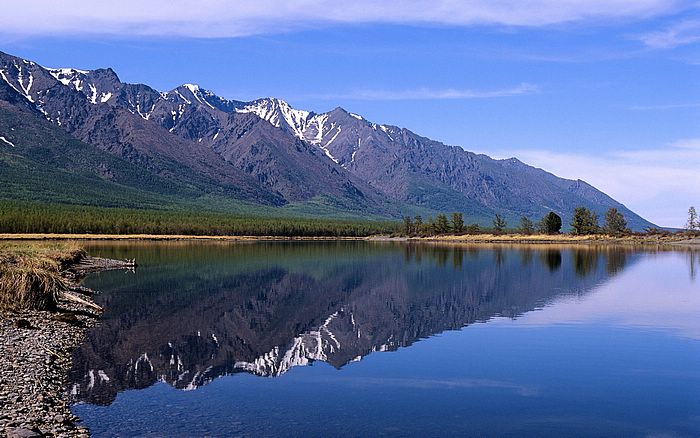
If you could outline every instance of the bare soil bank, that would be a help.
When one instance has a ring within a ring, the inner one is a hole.
[[[70,264],[62,273],[71,295],[56,293],[55,309],[47,310],[1,310],[0,316],[0,436],[15,437],[89,437],[89,432],[70,411],[69,398],[65,388],[65,380],[71,366],[71,353],[83,340],[89,328],[97,324],[102,311],[92,300],[93,291],[78,285],[78,281],[88,272],[129,267],[131,263],[83,256]]]

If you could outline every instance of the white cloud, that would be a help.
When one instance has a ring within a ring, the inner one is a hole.
[[[700,42],[700,20],[687,20],[675,24],[667,29],[642,35],[640,39],[647,47],[658,49],[669,49],[684,45]]]
[[[86,34],[182,36],[199,37],[231,37],[271,33],[335,24],[371,23],[474,25],[541,26],[590,20],[644,18],[674,11],[690,2],[690,0],[414,0],[361,0],[349,1],[327,0],[258,0],[254,1],[206,0],[195,1],[179,0],[123,0],[116,2],[105,2],[90,0],[27,0],[4,5],[0,21],[0,32],[13,35]]]
[[[697,292],[697,284],[693,281],[692,273],[700,268],[698,261],[700,254],[694,251],[682,252],[669,252],[654,254],[648,254],[641,258],[636,265],[630,265],[616,277],[585,294],[572,297],[563,297],[544,307],[541,311],[530,312],[515,320],[503,318],[489,322],[494,325],[544,327],[560,324],[584,324],[600,326],[607,325],[630,329],[662,331],[680,337],[700,340],[700,327],[697,316],[700,311],[700,296]]]
[[[431,89],[425,88],[406,90],[356,90],[349,93],[339,94],[330,94],[307,96],[304,98],[309,98],[335,100],[339,99],[358,100],[370,100],[374,101],[387,100],[458,100],[492,98],[524,95],[538,92],[539,88],[535,85],[527,83],[522,83],[517,86],[509,88],[490,90],[456,89]]]
[[[700,206],[700,138],[680,140],[656,150],[613,151],[599,155],[556,152],[540,150],[510,151],[507,155],[514,155],[526,163],[545,169],[559,176],[574,179],[582,179],[608,194],[642,216],[659,225],[664,226],[682,227],[685,223],[687,210],[690,205]]]

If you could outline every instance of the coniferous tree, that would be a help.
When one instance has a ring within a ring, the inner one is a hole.
[[[572,229],[572,234],[583,235],[595,234],[599,231],[598,218],[596,213],[585,207],[579,207],[574,210],[574,214],[571,225]]]
[[[606,232],[610,234],[615,235],[623,234],[629,232],[627,228],[627,222],[622,213],[615,208],[610,208],[605,215],[605,224],[604,228]]]
[[[412,220],[409,216],[405,216],[407,217],[404,217],[404,224],[403,228],[404,234],[408,236],[409,235],[413,234],[414,230],[414,224]]]
[[[543,233],[548,234],[557,234],[560,232],[562,225],[562,221],[561,217],[554,212],[550,211],[547,215],[544,216],[540,223],[540,228]]]
[[[462,213],[459,213],[455,212],[452,216],[452,227],[454,232],[456,233],[460,233],[464,231],[464,222]]]
[[[700,228],[700,224],[696,210],[694,206],[691,206],[688,211],[688,220],[686,225],[686,229],[690,231],[696,231]]]
[[[438,234],[443,234],[449,232],[450,229],[448,220],[446,215],[444,214],[438,214],[436,218],[435,225],[435,232]]]
[[[519,233],[520,232],[528,235],[533,233],[534,231],[534,225],[532,221],[527,217],[523,215],[520,219]]]
[[[501,232],[507,227],[507,223],[505,219],[498,214],[496,214],[494,219],[493,222],[493,226],[495,231],[500,233]]]
[[[416,215],[414,218],[414,225],[416,234],[422,234],[423,232],[423,220],[421,215]]]

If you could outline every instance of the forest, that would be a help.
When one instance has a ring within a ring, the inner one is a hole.
[[[244,216],[215,212],[184,210],[161,210],[67,205],[63,204],[21,203],[10,201],[0,201],[0,233],[128,234],[196,235],[233,236],[239,235],[254,236],[283,236],[362,237],[377,234],[390,234],[397,230],[398,223],[389,221],[381,221],[341,219],[323,219],[304,217],[286,217]]]

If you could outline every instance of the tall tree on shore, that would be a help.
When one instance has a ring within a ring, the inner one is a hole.
[[[507,223],[505,219],[501,216],[498,214],[496,214],[494,219],[493,222],[493,226],[495,231],[500,233],[501,232],[507,227]]]
[[[688,220],[686,225],[686,229],[690,231],[697,231],[700,227],[700,223],[698,219],[698,215],[694,206],[691,206],[688,211]]]
[[[574,216],[571,224],[572,230],[572,234],[581,235],[595,234],[599,231],[598,218],[596,213],[585,207],[579,207],[574,210]]]
[[[605,215],[605,224],[604,228],[605,232],[612,235],[616,235],[623,234],[629,232],[627,228],[627,222],[622,213],[615,208],[610,208]]]
[[[439,234],[443,234],[449,232],[450,229],[448,220],[446,215],[441,213],[437,215],[436,219],[434,224],[435,232]]]
[[[414,226],[416,234],[421,234],[423,231],[423,220],[421,215],[416,215],[414,218]]]
[[[528,235],[533,233],[534,231],[534,224],[528,217],[524,216],[523,215],[520,219],[520,223],[519,230],[521,233],[526,234]]]
[[[550,211],[547,215],[544,216],[540,223],[540,228],[542,233],[549,234],[559,234],[562,226],[562,221],[561,217],[554,212]]]
[[[410,235],[414,233],[414,224],[412,220],[409,216],[405,216],[407,217],[404,217],[404,225],[403,230],[405,235]]]
[[[452,214],[452,227],[454,232],[456,233],[460,233],[464,231],[464,222],[462,213],[461,213],[456,212]]]

